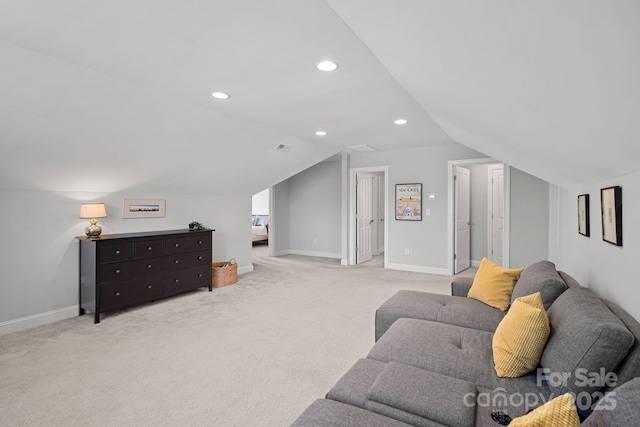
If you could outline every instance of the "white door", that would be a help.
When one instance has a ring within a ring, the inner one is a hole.
[[[385,209],[385,180],[384,175],[380,175],[378,180],[379,184],[378,189],[378,207],[379,205],[378,214],[378,253],[384,253],[384,239],[385,231],[384,233]]]
[[[489,207],[488,218],[489,222],[488,239],[488,254],[487,258],[499,265],[503,267],[503,259],[504,255],[503,250],[504,228],[504,169],[503,165],[490,165],[488,170],[489,174],[489,198],[488,203]]]
[[[470,170],[456,165],[454,180],[455,184],[454,188],[455,196],[455,224],[454,273],[458,273],[470,267]]]
[[[373,175],[359,172],[356,176],[356,240],[357,244],[356,251],[356,265],[372,259],[372,232],[374,220],[373,217]]]

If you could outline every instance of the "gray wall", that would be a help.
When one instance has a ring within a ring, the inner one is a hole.
[[[516,267],[525,267],[540,260],[548,259],[549,251],[548,229],[549,225],[549,184],[539,179],[517,169],[511,167],[510,198],[511,216],[510,265]]]
[[[559,189],[557,193],[555,208],[552,212],[552,217],[557,219],[557,226],[553,226],[551,247],[555,248],[553,260],[559,268],[569,273],[582,284],[591,288],[599,295],[615,301],[631,313],[636,319],[640,319],[640,294],[638,290],[638,272],[637,263],[640,258],[640,223],[637,219],[637,214],[640,210],[640,172],[631,174],[575,190]],[[602,240],[600,189],[615,185],[622,185],[623,217],[623,247],[618,247]],[[578,194],[590,194],[590,238],[578,234],[577,215],[577,198]]]
[[[322,162],[302,172],[287,180],[287,185],[277,185],[278,193],[287,192],[288,212],[288,246],[284,247],[285,238],[279,234],[284,221],[279,216],[275,215],[279,227],[276,232],[276,236],[278,244],[276,254],[288,253],[335,258],[341,258],[341,215],[342,193],[341,183],[342,177],[341,164],[339,160]],[[279,206],[283,199],[278,200]]]
[[[16,319],[34,317],[28,321],[34,325],[77,315],[78,293],[78,242],[75,237],[83,234],[88,220],[78,218],[81,201],[105,201],[108,216],[99,220],[104,234],[179,229],[186,229],[189,222],[198,221],[216,230],[213,234],[213,261],[226,260],[234,256],[238,262],[240,271],[251,268],[251,230],[250,226],[251,196],[216,197],[204,195],[144,194],[144,198],[160,198],[166,200],[166,218],[123,219],[121,213],[122,197],[141,198],[141,194],[0,190],[0,234],[6,244],[0,245],[0,334],[11,330]]]
[[[471,260],[474,265],[479,262],[487,255],[488,241],[487,231],[488,199],[488,168],[487,164],[474,164],[465,166],[470,170],[471,192]]]

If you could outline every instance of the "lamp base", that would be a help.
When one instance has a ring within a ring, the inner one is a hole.
[[[90,237],[98,237],[101,233],[102,232],[102,228],[101,227],[97,225],[97,221],[93,218],[90,222],[92,223],[89,226],[85,227],[85,234]]]

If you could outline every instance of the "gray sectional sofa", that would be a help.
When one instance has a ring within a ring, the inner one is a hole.
[[[540,291],[549,320],[551,332],[537,370],[517,378],[504,378],[496,376],[492,352],[493,334],[506,313],[466,296],[473,279],[456,279],[452,284],[452,296],[412,291],[400,291],[380,306],[375,315],[375,343],[366,357],[357,361],[322,399],[315,400],[298,418],[292,426],[499,426],[495,420],[496,412],[514,417],[523,415],[556,396],[569,392],[574,396],[583,425],[640,426],[640,367],[640,324],[617,304],[601,298],[547,261],[542,261],[525,268],[513,289],[512,300]]]

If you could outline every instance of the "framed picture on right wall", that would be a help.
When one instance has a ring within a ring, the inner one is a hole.
[[[602,228],[602,232],[603,240],[617,246],[622,246],[622,189],[619,185],[601,189]]]

